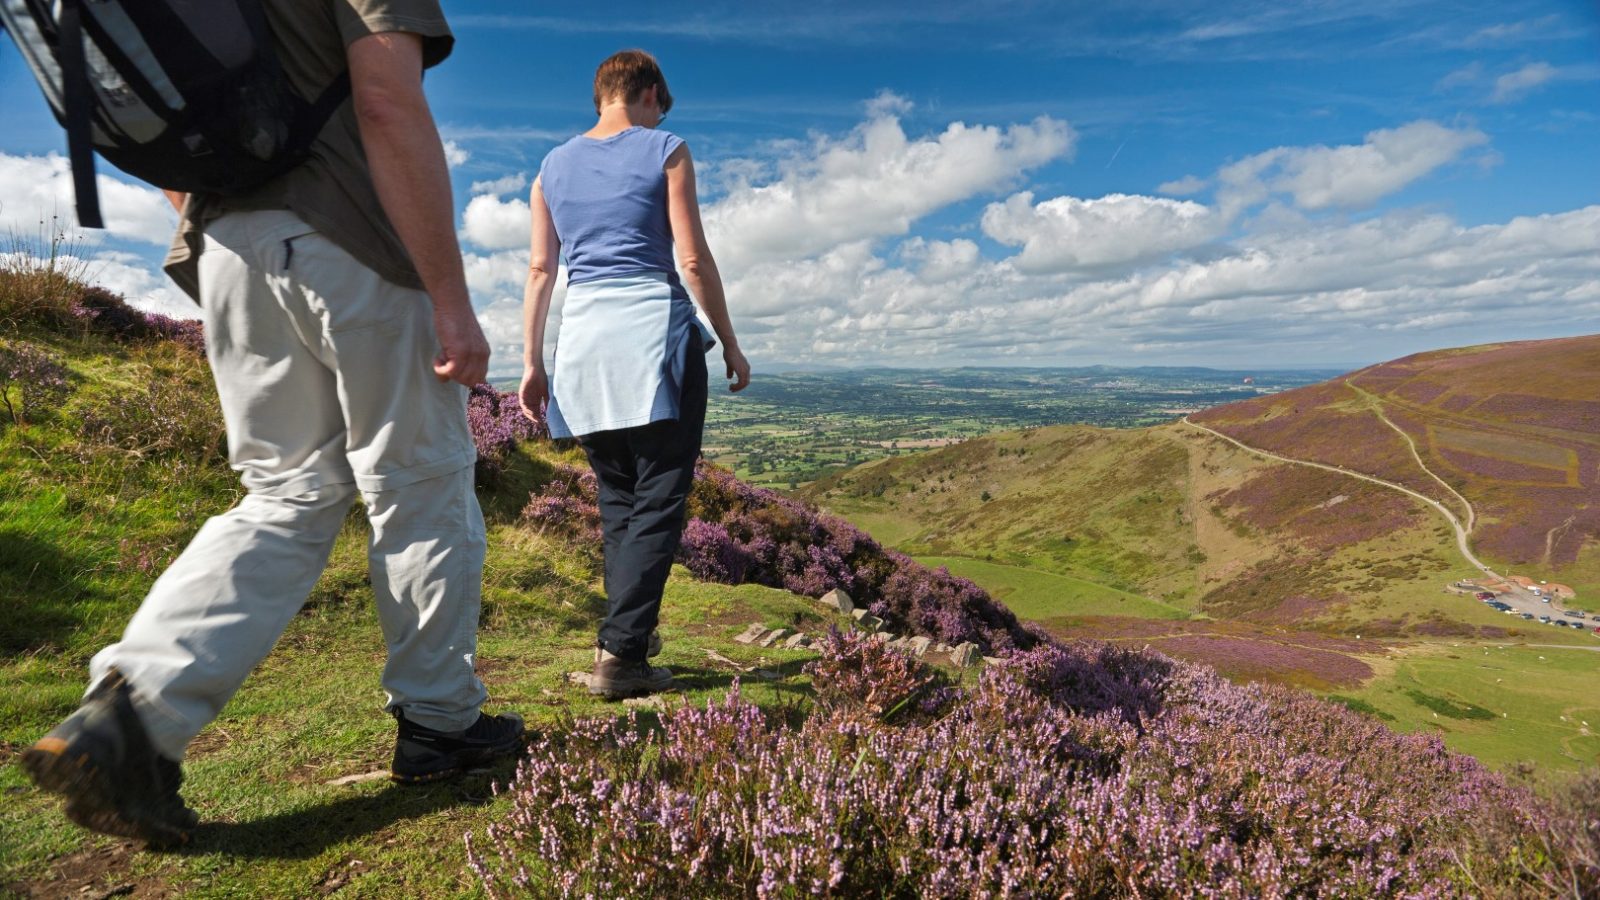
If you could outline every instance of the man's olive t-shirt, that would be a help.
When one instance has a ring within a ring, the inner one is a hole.
[[[199,302],[198,259],[204,225],[229,210],[287,209],[388,281],[407,287],[423,287],[414,266],[377,198],[361,141],[353,104],[347,99],[324,127],[305,162],[244,195],[224,198],[206,194],[190,195],[164,266],[168,275]],[[313,102],[347,67],[346,48],[355,40],[375,33],[406,32],[422,36],[424,67],[438,64],[450,54],[454,41],[437,0],[268,0],[264,5],[286,76],[300,95]]]

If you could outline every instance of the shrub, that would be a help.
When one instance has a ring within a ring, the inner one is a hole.
[[[972,582],[920,564],[905,555],[882,548],[873,538],[841,519],[824,515],[797,500],[739,481],[732,473],[701,461],[689,507],[691,518],[677,556],[696,576],[726,583],[753,582],[817,598],[838,587],[896,628],[906,629],[953,644],[971,640],[992,651],[1031,646],[1034,641],[1011,613]]]
[[[0,345],[0,402],[14,425],[24,425],[30,415],[36,418],[58,406],[70,392],[67,371],[58,358],[44,349],[22,341]]]
[[[202,464],[222,458],[225,447],[225,432],[219,406],[214,402],[198,402],[186,385],[179,381],[164,378],[144,388],[85,409],[80,416],[80,435],[89,447],[114,448],[138,457],[181,458],[191,463]]]
[[[486,383],[472,388],[469,394],[467,416],[469,427],[477,452],[477,474],[480,482],[492,482],[502,471],[506,460],[520,442],[531,439],[540,433],[543,425],[526,418],[516,394],[509,392],[501,392]]]
[[[637,718],[578,721],[536,738],[510,784],[508,817],[467,838],[468,861],[491,896],[717,897],[1222,896],[1457,896],[1507,885],[1516,875],[1488,871],[1470,892],[1456,850],[1495,822],[1496,810],[1526,810],[1528,796],[1432,738],[1400,736],[1338,707],[1277,687],[1235,685],[1204,669],[1133,651],[1108,652],[1091,645],[1037,647],[985,671],[975,687],[948,688],[914,714],[885,716],[928,683],[920,664],[859,637],[834,635],[813,667],[820,705],[794,728],[741,699],[737,686],[721,701],[664,713],[661,732],[641,732]],[[1529,848],[1524,816],[1507,825],[1501,857]]]

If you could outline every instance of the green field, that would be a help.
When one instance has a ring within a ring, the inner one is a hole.
[[[1591,648],[1545,648],[1490,642],[1432,642],[1399,651],[1393,660],[1393,671],[1355,690],[1337,692],[1337,696],[1353,698],[1379,712],[1395,730],[1437,732],[1449,747],[1472,755],[1499,769],[1524,760],[1550,770],[1568,770],[1600,763],[1600,653]]]
[[[705,456],[753,483],[790,490],[835,472],[875,460],[906,456],[921,450],[1004,430],[1073,423],[1115,427],[1135,427],[1170,421],[1182,412],[1281,391],[1334,375],[1331,371],[1245,372],[1192,368],[966,368],[950,369],[868,369],[815,372],[757,373],[749,388],[735,396],[713,389],[707,415]]]
[[[963,557],[937,557],[925,556],[916,558],[927,566],[946,566],[952,573],[976,582],[1020,617],[1030,619],[1067,615],[1112,615],[1164,619],[1187,619],[1192,615],[1187,611],[1137,595],[1077,578],[1020,566],[1001,564]]]

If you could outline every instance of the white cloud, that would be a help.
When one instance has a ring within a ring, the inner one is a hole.
[[[153,269],[139,256],[126,252],[105,251],[88,261],[86,273],[88,280],[123,296],[129,304],[144,311],[160,313],[174,318],[199,319],[200,308],[163,273]]]
[[[1113,194],[1091,200],[1065,196],[1034,203],[1032,192],[1022,192],[987,207],[982,216],[983,233],[1000,243],[1023,248],[1012,261],[1020,271],[1042,273],[1086,270],[1146,262],[1218,239],[1227,224],[1212,209],[1194,202],[1133,195]]]
[[[470,194],[492,194],[499,195],[520,191],[528,187],[529,181],[526,172],[518,172],[492,180],[473,182],[470,187]]]
[[[69,160],[54,153],[44,156],[14,156],[0,152],[0,230],[21,235],[37,235],[42,227],[75,230],[76,216]],[[102,173],[97,176],[99,200],[106,225],[104,235],[163,246],[169,243],[177,223],[176,214],[163,194],[155,188],[126,182]],[[85,231],[84,238],[94,240],[101,232]]]
[[[1279,147],[1247,158],[1220,169],[1218,201],[1225,215],[1230,216],[1277,193],[1289,194],[1298,207],[1309,210],[1367,207],[1461,156],[1467,149],[1487,143],[1487,136],[1474,128],[1451,129],[1428,120],[1420,120],[1392,129],[1376,130],[1366,135],[1362,145]]]
[[[453,140],[444,140],[443,147],[447,163],[452,169],[467,162],[471,157],[471,153]]]
[[[1196,193],[1204,189],[1209,185],[1209,181],[1193,175],[1188,175],[1179,179],[1163,183],[1156,188],[1158,193],[1175,196],[1184,196]]]
[[[911,139],[891,112],[898,107],[892,95],[882,95],[870,105],[873,115],[843,139],[817,138],[807,154],[783,160],[779,179],[759,186],[741,185],[705,210],[704,217],[713,250],[723,267],[736,270],[755,263],[811,256],[848,242],[904,234],[914,221],[946,205],[1012,185],[1024,172],[1069,153],[1075,138],[1068,124],[1047,117],[1005,128],[952,123],[937,137]]]
[[[1558,71],[1554,66],[1542,61],[1528,64],[1517,70],[1499,76],[1494,83],[1494,88],[1489,98],[1492,103],[1507,103],[1519,98],[1535,88],[1557,77]]]
[[[528,202],[520,199],[503,200],[493,194],[479,194],[469,201],[463,213],[462,238],[480,247],[493,250],[498,249],[525,248],[529,245],[531,232],[530,216],[531,212]]]

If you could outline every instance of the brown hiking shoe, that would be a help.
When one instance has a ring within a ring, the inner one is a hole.
[[[40,788],[65,798],[67,818],[81,826],[100,833],[139,840],[155,848],[185,843],[199,816],[186,807],[178,793],[182,778],[180,763],[162,756],[153,746],[132,703],[133,691],[120,672],[113,669],[93,690],[74,713],[24,753],[21,764]]]
[[[589,683],[590,693],[612,699],[641,696],[671,689],[675,684],[671,671],[665,668],[650,666],[646,660],[628,661],[599,648],[595,667]]]

